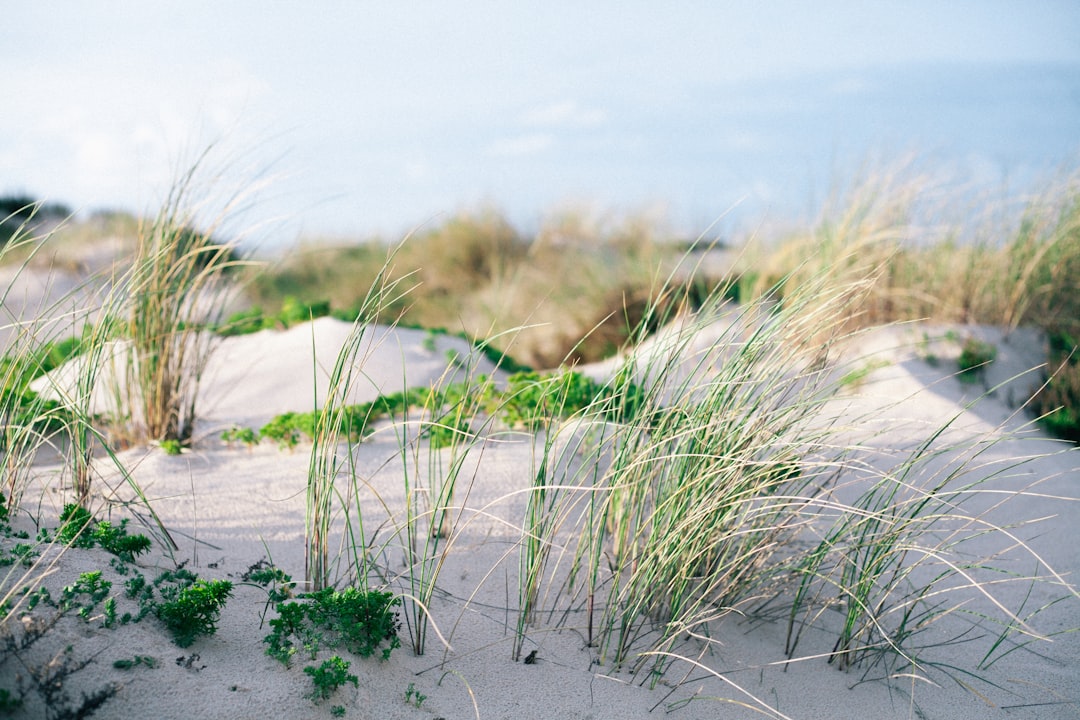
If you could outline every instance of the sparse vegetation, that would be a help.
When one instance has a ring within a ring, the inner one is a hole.
[[[350,588],[340,591],[325,589],[300,596],[301,600],[279,603],[277,607],[278,617],[269,621],[273,632],[263,640],[268,644],[267,654],[287,665],[298,652],[302,651],[314,660],[321,649],[344,649],[363,658],[370,657],[378,651],[382,660],[388,659],[392,650],[401,646],[397,633],[400,625],[393,608],[400,605],[400,600],[389,593],[372,590],[367,591]]]
[[[958,361],[960,379],[965,382],[975,382],[983,373],[986,367],[996,359],[997,349],[994,345],[975,338],[969,338],[964,341]]]
[[[500,527],[515,526],[497,573],[508,601],[499,618],[516,661],[545,632],[573,627],[601,665],[654,684],[679,661],[694,665],[720,644],[719,629],[736,618],[785,625],[785,653],[794,660],[814,642],[813,656],[864,677],[932,679],[939,672],[973,686],[1000,657],[1042,637],[1032,627],[1043,609],[1078,598],[1076,589],[975,502],[983,483],[1013,471],[983,458],[998,440],[953,441],[948,420],[901,448],[889,447],[889,428],[874,432],[831,416],[833,396],[862,382],[880,363],[859,361],[838,373],[833,350],[864,326],[939,311],[952,320],[1038,325],[1050,331],[1051,373],[1031,404],[1049,431],[1077,441],[1076,273],[1080,247],[1076,190],[1029,205],[1009,242],[935,240],[911,246],[918,192],[864,187],[840,214],[772,249],[767,262],[750,251],[723,277],[685,279],[641,226],[590,234],[569,220],[550,222],[530,241],[492,213],[453,219],[388,257],[372,245],[338,251],[360,265],[382,261],[365,296],[325,300],[307,295],[296,267],[254,282],[258,292],[295,291],[270,315],[254,309],[225,320],[192,314],[196,293],[223,288],[236,257],[210,233],[196,232],[182,208],[188,186],[181,184],[146,233],[129,286],[135,299],[121,336],[132,343],[133,387],[122,413],[172,455],[190,443],[198,412],[194,403],[213,328],[221,335],[294,325],[343,307],[356,324],[335,366],[322,409],[281,414],[260,428],[232,427],[220,435],[225,443],[252,446],[264,438],[290,449],[310,441],[305,549],[308,592],[295,595],[292,577],[267,561],[251,566],[240,583],[261,587],[274,611],[265,652],[287,666],[301,655],[318,704],[359,679],[345,655],[389,659],[407,632],[414,653],[423,654],[429,625],[444,639],[435,609],[443,566],[470,520],[465,505],[477,479],[466,458],[479,458],[508,439],[535,443],[528,477],[506,502],[518,515],[497,518]],[[23,656],[64,617],[85,632],[110,631],[151,616],[184,648],[214,632],[234,583],[200,578],[182,565],[149,581],[134,565],[153,541],[90,512],[89,451],[95,421],[84,396],[74,403],[42,398],[29,383],[77,355],[100,365],[106,323],[75,339],[35,343],[30,333],[0,359],[0,437],[6,495],[0,495],[0,593],[4,616],[0,663]],[[467,379],[405,389],[359,404],[346,404],[350,384],[364,372],[360,341],[375,323],[403,316],[463,328],[498,363],[498,380],[472,371],[472,356],[439,347],[443,331],[428,331],[420,345]],[[77,450],[59,492],[69,493],[54,536],[17,537],[6,522],[22,502],[32,458],[59,433]],[[578,294],[582,308],[558,327],[565,337],[518,345],[528,333],[492,310],[542,277],[567,279],[549,295]],[[118,691],[107,685],[73,703],[53,687],[86,663],[67,650],[40,667],[28,662],[28,683],[0,688],[0,711],[17,712],[33,697],[90,714]],[[401,499],[379,495],[352,452],[381,419],[397,440]],[[85,571],[47,590],[43,565],[67,547],[100,548],[115,556],[109,569]],[[988,628],[1000,635],[969,669],[936,664],[933,650]],[[960,347],[959,377],[976,376],[995,359],[997,348],[969,337]],[[1030,571],[966,549],[974,538],[997,534]],[[1010,583],[1039,588],[1040,607],[1010,606],[1001,596]],[[554,372],[522,371],[501,352],[520,347]],[[622,353],[594,379],[570,363]],[[302,256],[297,267],[326,283],[336,272]],[[156,667],[152,656],[115,659],[116,670]],[[963,626],[967,592],[987,602]],[[428,699],[410,682],[403,700],[418,709]],[[461,318],[446,318],[447,298],[461,299]],[[947,622],[963,628],[951,637],[933,633]],[[716,333],[704,347],[693,344],[707,328]],[[423,280],[419,295],[404,292],[413,280]],[[997,499],[1026,492],[995,489]],[[474,599],[452,598],[470,611]],[[683,653],[695,642],[697,661]]]
[[[197,415],[198,390],[207,361],[213,350],[216,336],[203,329],[217,325],[230,285],[225,278],[238,263],[235,247],[214,237],[229,208],[221,210],[208,229],[196,231],[194,219],[197,208],[198,161],[172,188],[156,218],[140,226],[130,276],[130,285],[123,307],[128,313],[123,335],[131,341],[124,386],[128,396],[123,400],[136,438],[189,444]]]
[[[335,655],[324,661],[318,666],[306,666],[303,671],[313,679],[314,691],[308,696],[317,704],[328,699],[344,684],[351,683],[355,686],[359,685],[357,676],[348,672],[350,663]]]
[[[185,571],[166,572],[156,579],[154,584],[161,596],[161,600],[153,604],[153,612],[173,635],[174,642],[180,647],[189,647],[200,635],[213,635],[216,631],[216,624],[221,610],[232,593],[232,582],[225,580],[203,580]]]
[[[1074,337],[1062,331],[1049,333],[1049,347],[1048,370],[1044,383],[1035,393],[1032,406],[1042,425],[1050,434],[1080,444],[1080,347]]]
[[[86,548],[98,546],[126,562],[133,562],[135,557],[149,551],[152,544],[149,538],[142,534],[130,535],[127,530],[128,518],[121,520],[120,524],[115,526],[108,521],[95,521],[89,512],[81,506],[73,504],[67,504],[59,517],[61,525],[57,532],[57,541],[63,544]]]

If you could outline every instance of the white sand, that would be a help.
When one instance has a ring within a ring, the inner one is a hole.
[[[516,544],[525,488],[536,471],[538,449],[531,435],[494,438],[472,451],[460,477],[457,499],[469,508],[461,514],[430,610],[446,644],[431,630],[424,656],[414,655],[403,628],[403,646],[387,661],[352,659],[360,687],[346,686],[320,707],[304,697],[312,685],[298,660],[290,670],[265,655],[260,617],[266,597],[260,589],[238,584],[215,633],[181,650],[154,619],[107,631],[71,618],[56,628],[78,657],[95,660],[66,681],[70,699],[114,681],[123,686],[95,717],[129,718],[326,718],[333,704],[345,706],[348,718],[644,718],[743,718],[769,716],[800,718],[1071,718],[1080,716],[1080,635],[1067,634],[1014,651],[976,677],[927,671],[934,683],[908,675],[862,682],[861,670],[839,671],[820,656],[785,665],[783,622],[725,620],[717,625],[714,648],[699,659],[711,671],[677,662],[653,690],[646,679],[594,663],[596,650],[585,645],[582,619],[572,616],[561,631],[546,620],[528,634],[524,650],[537,652],[535,664],[511,662],[517,567]],[[267,442],[251,451],[223,446],[216,433],[234,422],[256,427],[279,412],[309,409],[323,388],[313,389],[313,360],[321,369],[330,367],[349,328],[330,319],[282,333],[268,332],[224,341],[207,378],[198,444],[194,450],[173,458],[152,447],[126,451],[119,455],[181,546],[172,558],[157,552],[137,564],[148,577],[180,560],[204,577],[233,579],[266,556],[296,579],[303,579],[305,492],[310,446],[283,452]],[[949,377],[949,362],[928,365],[918,344],[923,327],[869,332],[852,355],[882,357],[889,363],[836,403],[852,418],[873,417],[858,426],[874,444],[902,446],[956,415],[955,432],[1000,439],[1024,420],[1009,406],[1035,378],[1022,379],[965,410],[965,403],[981,393]],[[982,474],[1017,457],[1045,455],[988,484],[992,488],[1033,490],[988,514],[1000,524],[1039,520],[1013,532],[1073,583],[1080,564],[1080,510],[1073,498],[1080,494],[1080,455],[1035,433],[1001,440],[974,463]],[[424,332],[400,330],[387,334],[367,355],[355,400],[434,381],[447,371],[446,349],[468,354],[465,343],[440,337],[435,353],[423,349]],[[427,487],[429,457],[450,463],[449,451],[401,458],[398,436],[403,426],[384,423],[373,437],[356,448],[358,467],[393,513],[404,505],[403,475]],[[82,570],[101,569],[120,587],[122,581],[100,551],[70,550],[46,581],[54,596]],[[1042,348],[1027,335],[1014,335],[1002,348],[990,382],[1036,363]],[[991,639],[971,637],[967,643],[925,649],[925,658],[972,670]],[[1080,600],[1061,602],[1034,620],[1039,632],[1052,633],[1080,626]],[[799,655],[827,654],[834,638],[809,631],[799,648]],[[156,657],[158,667],[115,670],[112,661],[137,655]],[[993,553],[1014,543],[1001,536],[967,545],[965,552]],[[40,498],[46,515],[57,511],[64,498],[54,480]],[[1048,584],[1036,589],[1025,613],[1066,592]],[[995,562],[1021,574],[1033,571],[1014,548]],[[97,488],[129,494],[105,468]],[[410,684],[426,697],[419,709],[404,702]],[[400,552],[384,557],[390,573],[401,570]],[[963,596],[974,611],[986,604],[972,590]],[[687,641],[678,651],[694,657],[703,646]],[[1002,589],[1003,598],[1013,602],[1026,586]],[[2,673],[26,672],[10,659]],[[936,626],[924,634],[929,643],[941,638]],[[934,351],[944,356],[951,344],[941,342]],[[364,510],[373,519],[381,512],[375,505]]]

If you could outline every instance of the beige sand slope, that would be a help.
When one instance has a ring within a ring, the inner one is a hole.
[[[346,686],[321,707],[304,698],[312,683],[296,666],[288,670],[263,652],[265,592],[240,583],[222,616],[218,632],[179,649],[152,619],[108,631],[70,617],[53,631],[91,664],[68,678],[65,690],[71,700],[112,682],[121,687],[95,717],[132,718],[326,718],[333,704],[344,706],[348,718],[749,718],[1067,718],[1080,716],[1080,635],[1056,633],[1080,626],[1080,600],[1060,601],[1039,617],[1038,630],[1054,637],[1011,652],[977,677],[927,671],[936,684],[907,673],[880,681],[880,670],[865,681],[859,669],[841,673],[820,656],[785,664],[783,618],[726,618],[709,653],[693,640],[680,649],[701,664],[676,663],[658,684],[599,665],[572,617],[559,632],[547,623],[530,633],[524,649],[536,652],[534,664],[511,662],[522,492],[538,468],[537,438],[519,434],[494,437],[469,454],[461,476],[467,488],[459,521],[431,608],[435,624],[422,657],[403,646],[387,661],[353,660],[360,687]],[[207,376],[200,441],[194,450],[173,458],[152,447],[125,451],[121,457],[179,543],[178,552],[139,559],[144,575],[183,560],[203,577],[238,579],[253,564],[266,556],[297,579],[303,577],[305,497],[309,447],[286,452],[266,443],[251,450],[226,447],[216,439],[219,429],[234,423],[257,426],[277,413],[310,408],[349,328],[329,319],[281,333],[269,331],[224,341]],[[930,352],[945,359],[950,343],[924,344],[921,327],[872,331],[848,352],[887,362],[835,403],[867,443],[902,448],[955,415],[954,434],[994,440],[972,466],[977,475],[1028,456],[1040,456],[990,481],[989,488],[1031,490],[986,513],[988,520],[1013,527],[1013,537],[991,536],[965,547],[965,553],[992,555],[1009,572],[1032,572],[1011,546],[1022,540],[1072,583],[1080,566],[1080,509],[1072,499],[1080,494],[1080,454],[1031,432],[1008,438],[1024,421],[1010,405],[1034,379],[1022,378],[967,408],[967,402],[984,393],[949,378],[949,362],[927,363]],[[375,329],[355,400],[436,380],[448,372],[447,349],[467,359],[467,345],[442,337],[432,352],[421,331]],[[451,459],[422,449],[406,425],[385,423],[354,451],[358,466],[392,514],[404,505],[403,476],[426,488]],[[119,586],[123,582],[99,551],[72,549],[62,556],[45,582],[56,594],[82,570],[101,569]],[[944,667],[972,668],[993,640],[973,634],[925,652]],[[995,374],[1037,363],[1039,344],[1018,333],[1004,342]],[[59,509],[61,479],[44,466],[40,503],[46,515]],[[1068,592],[1050,583],[1034,589],[1026,613]],[[156,657],[157,667],[115,670],[112,661],[137,655]],[[799,654],[828,653],[832,639],[810,633]],[[929,645],[948,641],[953,627],[945,621],[924,634]],[[103,465],[99,488],[126,492],[122,482]],[[978,613],[986,601],[972,590],[964,609]],[[419,707],[405,701],[410,685],[426,697]],[[401,570],[401,557],[385,557],[389,574]],[[23,717],[38,717],[43,708],[28,701]],[[971,502],[993,505],[1000,496],[984,495]],[[8,662],[6,673],[27,671]]]

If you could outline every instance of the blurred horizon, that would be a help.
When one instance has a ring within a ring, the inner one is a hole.
[[[0,60],[7,71],[6,111],[0,114],[0,194],[24,193],[86,212],[109,208],[138,214],[154,209],[176,176],[208,145],[217,143],[210,167],[225,166],[226,188],[245,190],[265,180],[239,221],[262,226],[262,244],[285,245],[303,237],[400,237],[413,228],[463,210],[493,207],[526,232],[560,209],[658,218],[676,235],[698,235],[716,221],[726,230],[811,217],[835,188],[854,181],[866,167],[886,167],[903,157],[962,186],[1008,196],[1032,190],[1059,171],[1076,169],[1080,147],[1080,6],[1064,2],[872,3],[832,1],[808,6],[790,1],[737,10],[698,3],[664,9],[645,3],[550,6],[542,11],[484,2],[393,8],[329,2],[318,14],[294,6],[270,9],[253,3],[97,3],[92,6],[17,6],[0,32]]]

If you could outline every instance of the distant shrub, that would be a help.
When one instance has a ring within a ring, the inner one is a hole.
[[[260,307],[256,306],[252,308],[232,314],[222,323],[216,329],[217,334],[224,337],[251,334],[274,326],[274,318],[265,316]]]
[[[293,296],[286,296],[283,301],[281,310],[277,318],[285,328],[317,318],[324,317],[330,314],[330,301],[324,300],[308,303],[304,302]]]
[[[997,349],[993,344],[973,338],[968,338],[963,344],[958,361],[960,380],[967,382],[974,382],[984,371],[986,367],[997,358]]]
[[[68,206],[57,203],[45,203],[25,193],[17,193],[0,196],[0,246],[5,245],[22,226],[31,226],[42,221],[55,221],[62,220],[72,215],[72,210]]]
[[[1032,399],[1032,410],[1040,417],[1043,428],[1050,434],[1080,444],[1080,349],[1076,340],[1066,333],[1059,331],[1049,334],[1050,367],[1056,368]]]

